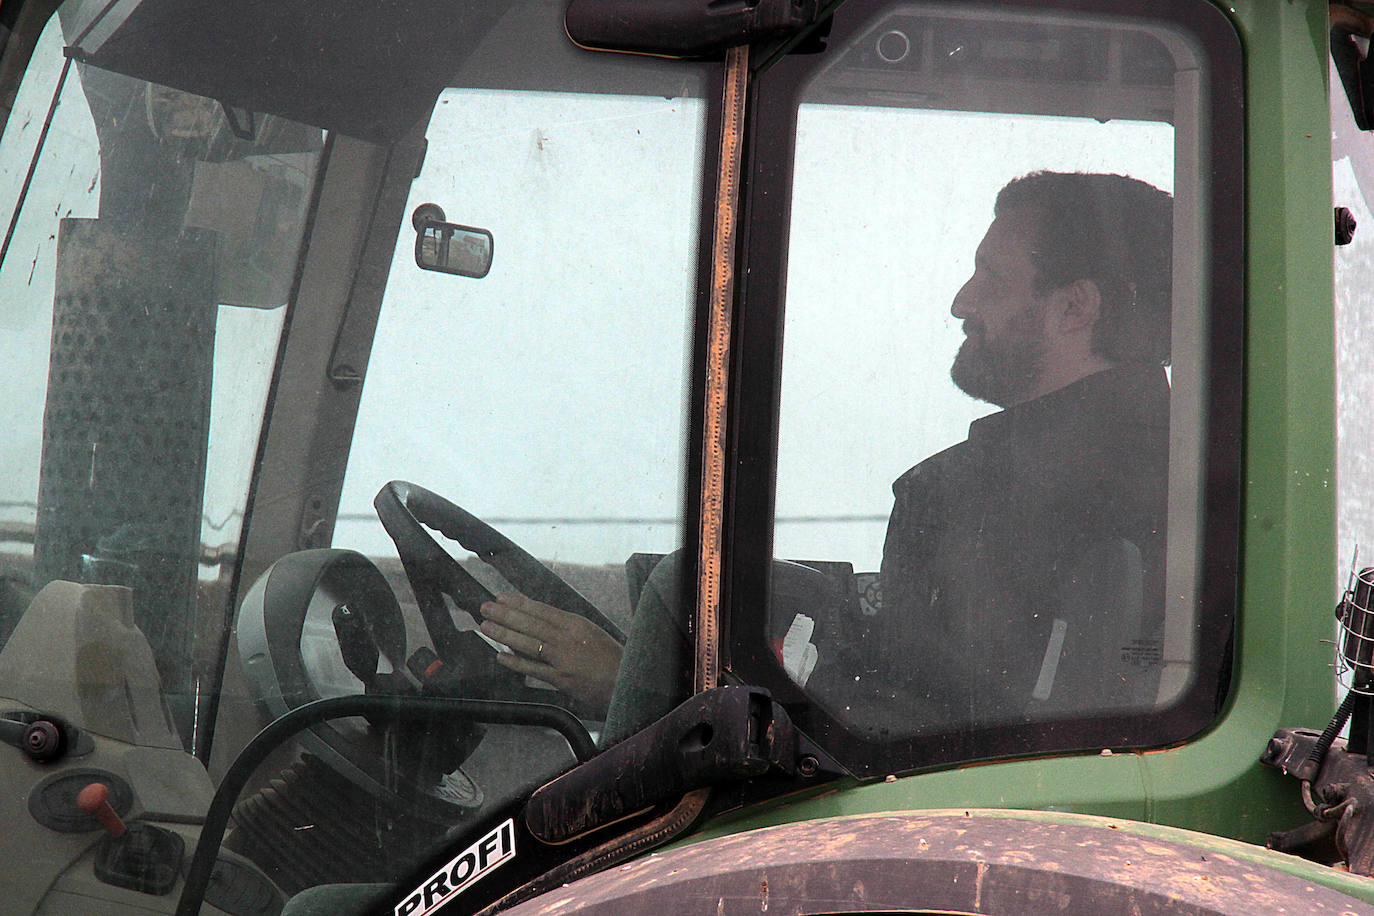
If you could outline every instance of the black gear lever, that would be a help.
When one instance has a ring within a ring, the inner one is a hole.
[[[346,603],[337,605],[330,616],[344,664],[353,675],[364,684],[368,693],[372,692],[377,676],[380,651],[363,614],[356,613]]]

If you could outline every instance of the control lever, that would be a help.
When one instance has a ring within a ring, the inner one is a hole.
[[[346,604],[339,604],[332,612],[331,619],[344,664],[353,675],[371,692],[377,676],[380,651],[363,615],[355,612]]]
[[[363,684],[365,694],[407,696],[415,694],[414,686],[401,674],[394,671],[384,674],[378,673],[381,651],[366,614],[357,612],[345,603],[334,607],[331,617],[342,659],[350,672]]]
[[[94,816],[109,835],[117,839],[127,833],[127,826],[109,803],[109,789],[104,783],[93,782],[79,792],[76,799],[76,807],[83,812]]]
[[[414,777],[424,783],[436,782],[440,777],[457,769],[475,749],[486,732],[482,725],[461,719],[450,719],[436,715],[432,720],[389,724],[368,718],[373,726],[395,728],[399,739],[399,752]],[[347,668],[363,684],[367,694],[407,696],[414,694],[415,688],[401,673],[379,674],[380,649],[364,615],[353,610],[345,603],[334,607],[331,618],[343,660]],[[431,690],[428,681],[416,667],[417,652],[408,663],[412,672],[423,686],[424,695],[444,695],[439,691]],[[423,664],[429,667],[442,666],[431,651]]]
[[[462,631],[452,643],[457,660],[452,664],[445,663],[431,648],[423,646],[417,649],[407,661],[407,668],[421,684],[424,695],[463,697],[479,699],[505,699],[514,698],[538,702],[547,702],[548,691],[528,696],[523,687],[525,677],[495,662],[498,653],[474,631]]]
[[[107,884],[154,895],[166,895],[175,886],[184,856],[184,839],[176,833],[148,823],[125,824],[109,803],[109,789],[104,783],[92,782],[77,794],[76,805],[82,812],[93,815],[107,832],[97,848],[94,869],[97,879]]]

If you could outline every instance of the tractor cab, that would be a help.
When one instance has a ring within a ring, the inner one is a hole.
[[[264,0],[5,0],[0,252],[0,417],[0,789],[6,907],[18,913],[449,913],[590,906],[613,912],[762,909],[989,912],[1053,898],[1077,912],[1124,912],[1162,898],[1197,912],[1259,912],[1289,894],[1313,912],[1363,911],[1366,880],[1248,845],[1306,818],[1296,791],[1258,760],[1277,727],[1325,722],[1334,525],[1331,314],[1311,316],[1331,294],[1329,200],[1306,194],[1328,171],[1325,46],[1299,79],[1264,63],[1310,53],[1326,6],[1127,0],[765,0],[743,4],[612,0],[386,0],[360,5]],[[1323,106],[1298,147],[1276,137],[1291,100]],[[1101,843],[1149,867],[1133,878],[1070,852]],[[1299,350],[1315,374],[1278,371]],[[1193,872],[1228,889],[1220,903]]]

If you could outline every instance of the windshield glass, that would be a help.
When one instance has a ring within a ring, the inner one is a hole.
[[[623,62],[601,56],[581,59],[564,88],[490,89],[458,84],[441,92],[425,131],[424,164],[410,186],[370,349],[329,550],[308,551],[275,561],[245,598],[237,625],[237,650],[254,692],[278,715],[313,697],[386,692],[548,704],[572,711],[588,741],[606,740],[608,713],[637,593],[660,560],[681,546],[704,106],[697,71],[680,72],[666,97],[616,91],[597,79]],[[361,800],[359,831],[348,847],[367,857],[362,872],[350,864],[348,880],[394,881],[407,862],[460,827],[466,829],[576,762],[568,738],[517,719],[403,732],[392,749],[360,722],[317,729],[285,780],[303,796],[320,779]],[[276,851],[293,838],[265,814],[239,817],[227,846],[256,860],[288,893],[341,877],[325,855],[306,863]],[[430,217],[470,240],[488,239],[490,267],[465,276],[427,268],[447,230],[423,228]],[[297,584],[319,583],[295,605],[279,599]],[[388,820],[380,839],[362,830],[380,811]],[[360,663],[367,633],[381,651]],[[344,621],[346,609],[364,618],[357,633]]]
[[[476,4],[443,24],[414,9],[393,30],[405,53],[339,24],[321,44],[331,52],[302,70],[318,33],[280,9],[258,27],[224,13],[239,42],[205,37],[179,4],[67,4],[42,33],[0,146],[0,201],[7,224],[0,269],[6,342],[0,500],[0,699],[0,738],[46,717],[57,724],[59,766],[26,778],[5,818],[47,835],[73,823],[61,855],[34,861],[5,908],[33,912],[61,875],[98,912],[121,912],[118,895],[161,874],[176,883],[191,855],[216,782],[238,774],[234,761],[260,728],[314,700],[354,695],[471,700],[484,718],[397,724],[377,716],[337,719],[289,740],[251,774],[224,841],[208,900],[262,897],[270,913],[295,892],[330,881],[397,881],[440,843],[593,751],[605,728],[631,611],[654,568],[683,547],[707,67],[582,53],[562,34],[562,3]],[[74,806],[86,782],[104,784],[114,810],[179,848],[123,872],[76,858],[99,838],[99,822]],[[256,44],[296,41],[261,59],[292,77],[257,80]],[[546,710],[509,714],[510,700]]]
[[[490,230],[495,240],[491,272],[478,281],[419,270],[404,237],[397,252],[374,344],[332,545],[365,553],[391,576],[413,630],[410,642],[423,644],[435,630],[402,567],[409,557],[373,503],[390,481],[405,481],[440,495],[476,518],[448,548],[499,602],[445,604],[441,617],[453,616],[475,653],[490,653],[516,675],[525,698],[572,706],[599,737],[613,691],[625,634],[644,578],[682,543],[683,472],[703,119],[702,100],[596,93],[454,89],[443,92],[428,129],[426,167],[412,187],[407,211],[437,200],[450,220]],[[507,795],[566,763],[566,750],[543,759],[527,748],[519,768],[490,736],[469,765],[492,773],[481,781],[487,791]],[[520,563],[483,563],[480,544],[489,525],[577,592],[570,598],[535,587]],[[589,628],[576,614],[586,614],[602,625]]]

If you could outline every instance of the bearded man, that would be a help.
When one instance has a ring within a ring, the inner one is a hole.
[[[960,390],[1003,409],[972,423],[967,440],[925,460],[898,478],[884,549],[878,682],[889,687],[869,711],[889,729],[894,705],[914,731],[949,731],[1151,706],[1158,688],[1162,631],[1169,418],[1172,198],[1146,183],[1117,175],[1038,172],[1013,180],[998,193],[994,220],[977,250],[974,273],[954,298],[951,312],[964,323],[965,339],[950,372]]]

